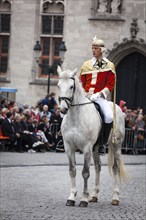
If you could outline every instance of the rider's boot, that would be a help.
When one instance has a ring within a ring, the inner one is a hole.
[[[112,123],[104,123],[103,127],[104,125],[103,130],[103,140],[102,145],[100,145],[98,152],[100,154],[105,154],[106,146],[108,146],[107,141],[108,143],[109,134],[110,136],[111,129],[113,125],[113,121]]]

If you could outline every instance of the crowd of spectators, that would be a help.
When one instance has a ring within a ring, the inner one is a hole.
[[[136,147],[141,146],[145,148],[146,150],[146,114],[145,110],[144,110],[139,107],[136,109],[128,109],[125,101],[121,100],[119,105],[125,116],[125,127],[128,132],[127,133],[129,136],[131,133],[132,138],[129,138],[129,141],[133,143],[128,143],[130,146],[130,144],[133,145],[134,148],[138,148]]]
[[[30,106],[27,104],[22,105],[19,107],[14,101],[10,101],[10,102],[5,99],[2,100],[0,104],[0,127],[2,136],[9,137],[8,142],[8,151],[25,152],[29,152],[33,153],[38,152],[52,151],[56,151],[56,147],[60,141],[63,143],[60,127],[62,121],[62,117],[58,108],[58,105],[55,99],[55,93],[52,92],[42,99],[37,102],[35,106]],[[64,152],[63,144],[60,147],[60,151]]]
[[[55,93],[51,93],[46,95],[46,97],[38,101],[35,106],[30,106],[27,104],[21,105],[21,107],[13,101],[9,101],[5,99],[2,100],[0,104],[0,130],[3,136],[9,137],[8,143],[9,141],[8,149],[9,151],[24,152],[29,152],[33,153],[39,151],[39,152],[52,151],[56,151],[57,146],[60,148],[59,151],[64,152],[63,142],[60,127],[61,129],[62,116],[58,108],[58,105],[55,99]],[[132,131],[127,133],[132,135],[132,145],[137,145],[137,142],[142,142],[146,146],[146,114],[143,109],[139,108],[133,110],[127,108],[125,101],[121,100],[119,105],[125,116],[125,129]],[[57,143],[61,143],[60,145]]]
[[[142,130],[146,129],[146,114],[143,109],[139,108],[139,107],[136,109],[128,109],[126,105],[126,102],[122,100],[121,100],[119,105],[121,109],[125,115],[125,128],[130,128],[135,130],[135,129],[139,130],[143,129]]]

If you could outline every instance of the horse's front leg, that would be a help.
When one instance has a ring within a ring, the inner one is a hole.
[[[81,207],[87,207],[88,205],[89,194],[88,189],[88,179],[90,175],[90,170],[91,154],[91,150],[89,149],[88,151],[84,152],[84,164],[82,172],[82,175],[84,180],[84,184],[83,193],[81,201],[79,205]]]
[[[95,185],[93,191],[89,200],[89,202],[97,202],[98,200],[99,191],[100,177],[101,166],[100,155],[98,153],[98,148],[95,148],[93,152],[94,167],[95,171]]]
[[[66,206],[73,206],[75,205],[75,201],[77,192],[76,187],[76,171],[75,156],[75,151],[67,150],[66,152],[68,157],[69,163],[69,173],[71,181],[71,186],[69,198],[67,199]]]

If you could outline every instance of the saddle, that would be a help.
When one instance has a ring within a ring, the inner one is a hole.
[[[104,116],[102,112],[99,104],[94,102],[94,105],[96,109],[99,113],[102,120],[102,126],[101,130],[99,134],[99,136],[96,141],[93,147],[93,151],[94,151],[96,146],[99,145],[101,145],[103,141],[104,129]]]
[[[102,112],[99,104],[94,102],[94,105],[96,109],[99,113],[102,120],[102,124],[104,121],[104,116]]]

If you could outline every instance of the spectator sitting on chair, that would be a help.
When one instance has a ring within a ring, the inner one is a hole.
[[[40,113],[38,109],[36,108],[38,107],[32,106],[31,109],[31,116],[34,118],[32,119],[36,119],[39,123],[40,121]]]
[[[40,117],[45,116],[43,115],[47,116],[48,120],[50,120],[51,114],[51,112],[49,110],[48,105],[44,105],[43,107],[43,111],[41,112],[40,113]]]
[[[48,143],[46,147],[47,150],[50,151],[55,150],[55,144],[53,142],[52,133],[51,135],[50,128],[50,124],[47,116],[45,115],[44,114],[41,118],[40,122],[37,127],[37,130],[39,130],[43,131],[48,141]]]
[[[13,124],[14,124],[15,131],[20,134],[21,145],[21,149],[18,149],[18,151],[27,151],[28,149],[28,152],[35,153],[34,149],[33,148],[34,143],[37,142],[37,141],[31,132],[30,132],[26,129],[24,129],[23,124],[22,126],[21,120],[23,120],[23,117],[18,114],[16,115],[15,115]],[[29,147],[26,147],[27,146]]]
[[[48,141],[43,131],[37,129],[38,123],[38,121],[37,120],[33,120],[33,119],[30,115],[30,118],[29,116],[27,120],[28,126],[28,130],[33,133],[36,137],[37,138],[38,138],[39,147],[43,150],[41,151],[44,151],[45,147],[48,146]],[[39,149],[38,149],[39,151],[41,150]]]
[[[16,132],[15,133],[15,129],[12,121],[13,119],[13,114],[11,112],[7,112],[6,115],[6,117],[2,123],[1,128],[3,137],[4,136],[8,136],[11,143],[9,147],[10,152],[11,151],[15,151],[17,147],[17,149],[20,149],[21,146],[18,144],[21,144],[19,140],[20,140],[20,134]]]

